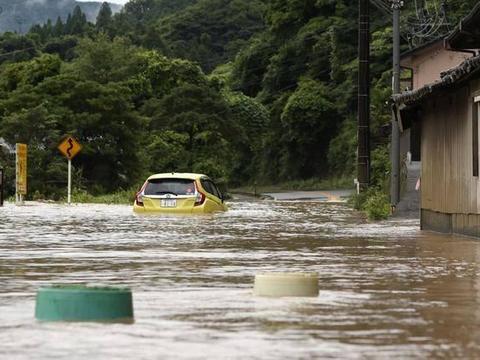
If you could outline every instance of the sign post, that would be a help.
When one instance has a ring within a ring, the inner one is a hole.
[[[82,147],[75,138],[69,135],[57,146],[59,150],[68,160],[68,179],[67,200],[68,204],[71,204],[71,160],[81,151]]]
[[[17,143],[16,146],[16,205],[22,205],[24,201],[23,196],[27,194],[27,145],[25,144]]]
[[[70,204],[71,202],[71,160],[69,157],[68,162],[68,183],[67,188],[68,186],[67,195],[67,203]]]

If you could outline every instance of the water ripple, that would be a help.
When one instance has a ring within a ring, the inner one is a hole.
[[[325,357],[358,359],[395,357],[408,358],[440,357],[473,358],[480,356],[479,341],[479,266],[480,244],[473,240],[419,232],[417,221],[388,221],[372,224],[345,206],[312,202],[243,202],[233,202],[228,213],[196,217],[134,216],[129,206],[67,205],[31,203],[21,208],[8,203],[0,212],[0,358],[17,359],[46,358],[67,359],[102,358],[131,359],[171,358],[180,359],[246,359],[300,359]],[[39,286],[54,283],[81,283],[131,286],[134,293],[136,321],[134,325],[82,323],[37,323],[33,317],[35,293]],[[255,298],[252,293],[253,276],[259,271],[317,271],[320,277],[320,296],[313,299],[275,299]]]

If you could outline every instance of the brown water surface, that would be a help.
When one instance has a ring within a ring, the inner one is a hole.
[[[346,206],[295,202],[233,202],[228,213],[199,217],[136,217],[128,206],[30,204],[24,207],[7,206],[0,209],[0,359],[154,359],[230,359],[387,358],[423,358],[427,357],[480,358],[480,269],[477,261],[480,257],[480,242],[470,239],[419,232],[417,221],[392,221],[369,225]],[[39,323],[34,318],[35,291],[43,284],[82,283],[130,286],[133,291],[136,321],[133,325],[88,323]],[[318,298],[257,298],[252,295],[253,276],[260,271],[315,271],[319,273],[321,290]]]

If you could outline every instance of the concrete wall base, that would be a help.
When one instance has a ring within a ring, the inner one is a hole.
[[[480,214],[447,214],[425,209],[421,209],[421,229],[445,233],[459,234],[467,236],[480,238]]]

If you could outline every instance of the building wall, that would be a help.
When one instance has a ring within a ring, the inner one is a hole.
[[[421,209],[421,229],[435,231],[445,233],[450,233],[459,234],[472,237],[480,237],[480,214],[448,214],[432,211],[425,209]]]
[[[479,178],[473,176],[472,131],[473,97],[480,95],[480,82],[476,81],[461,88],[428,100],[423,109],[422,126],[422,141],[421,146],[422,164],[421,187],[422,228],[447,232],[454,232],[468,235],[477,234],[480,221],[480,183]],[[444,215],[448,217],[447,221]]]
[[[413,69],[413,90],[420,88],[427,84],[440,80],[440,74],[459,65],[473,54],[468,53],[449,51],[444,48],[442,39],[441,40],[425,48],[415,51],[411,54],[402,58],[401,65]],[[402,159],[406,159],[408,152],[411,152],[411,130],[407,129],[401,136],[400,152]]]
[[[430,46],[402,59],[401,64],[402,66],[412,68],[413,72],[413,90],[423,87],[424,85],[432,83],[440,79],[440,74],[445,71],[451,69],[460,65],[463,61],[472,56],[473,55],[469,53],[449,51],[444,49],[442,40]]]

